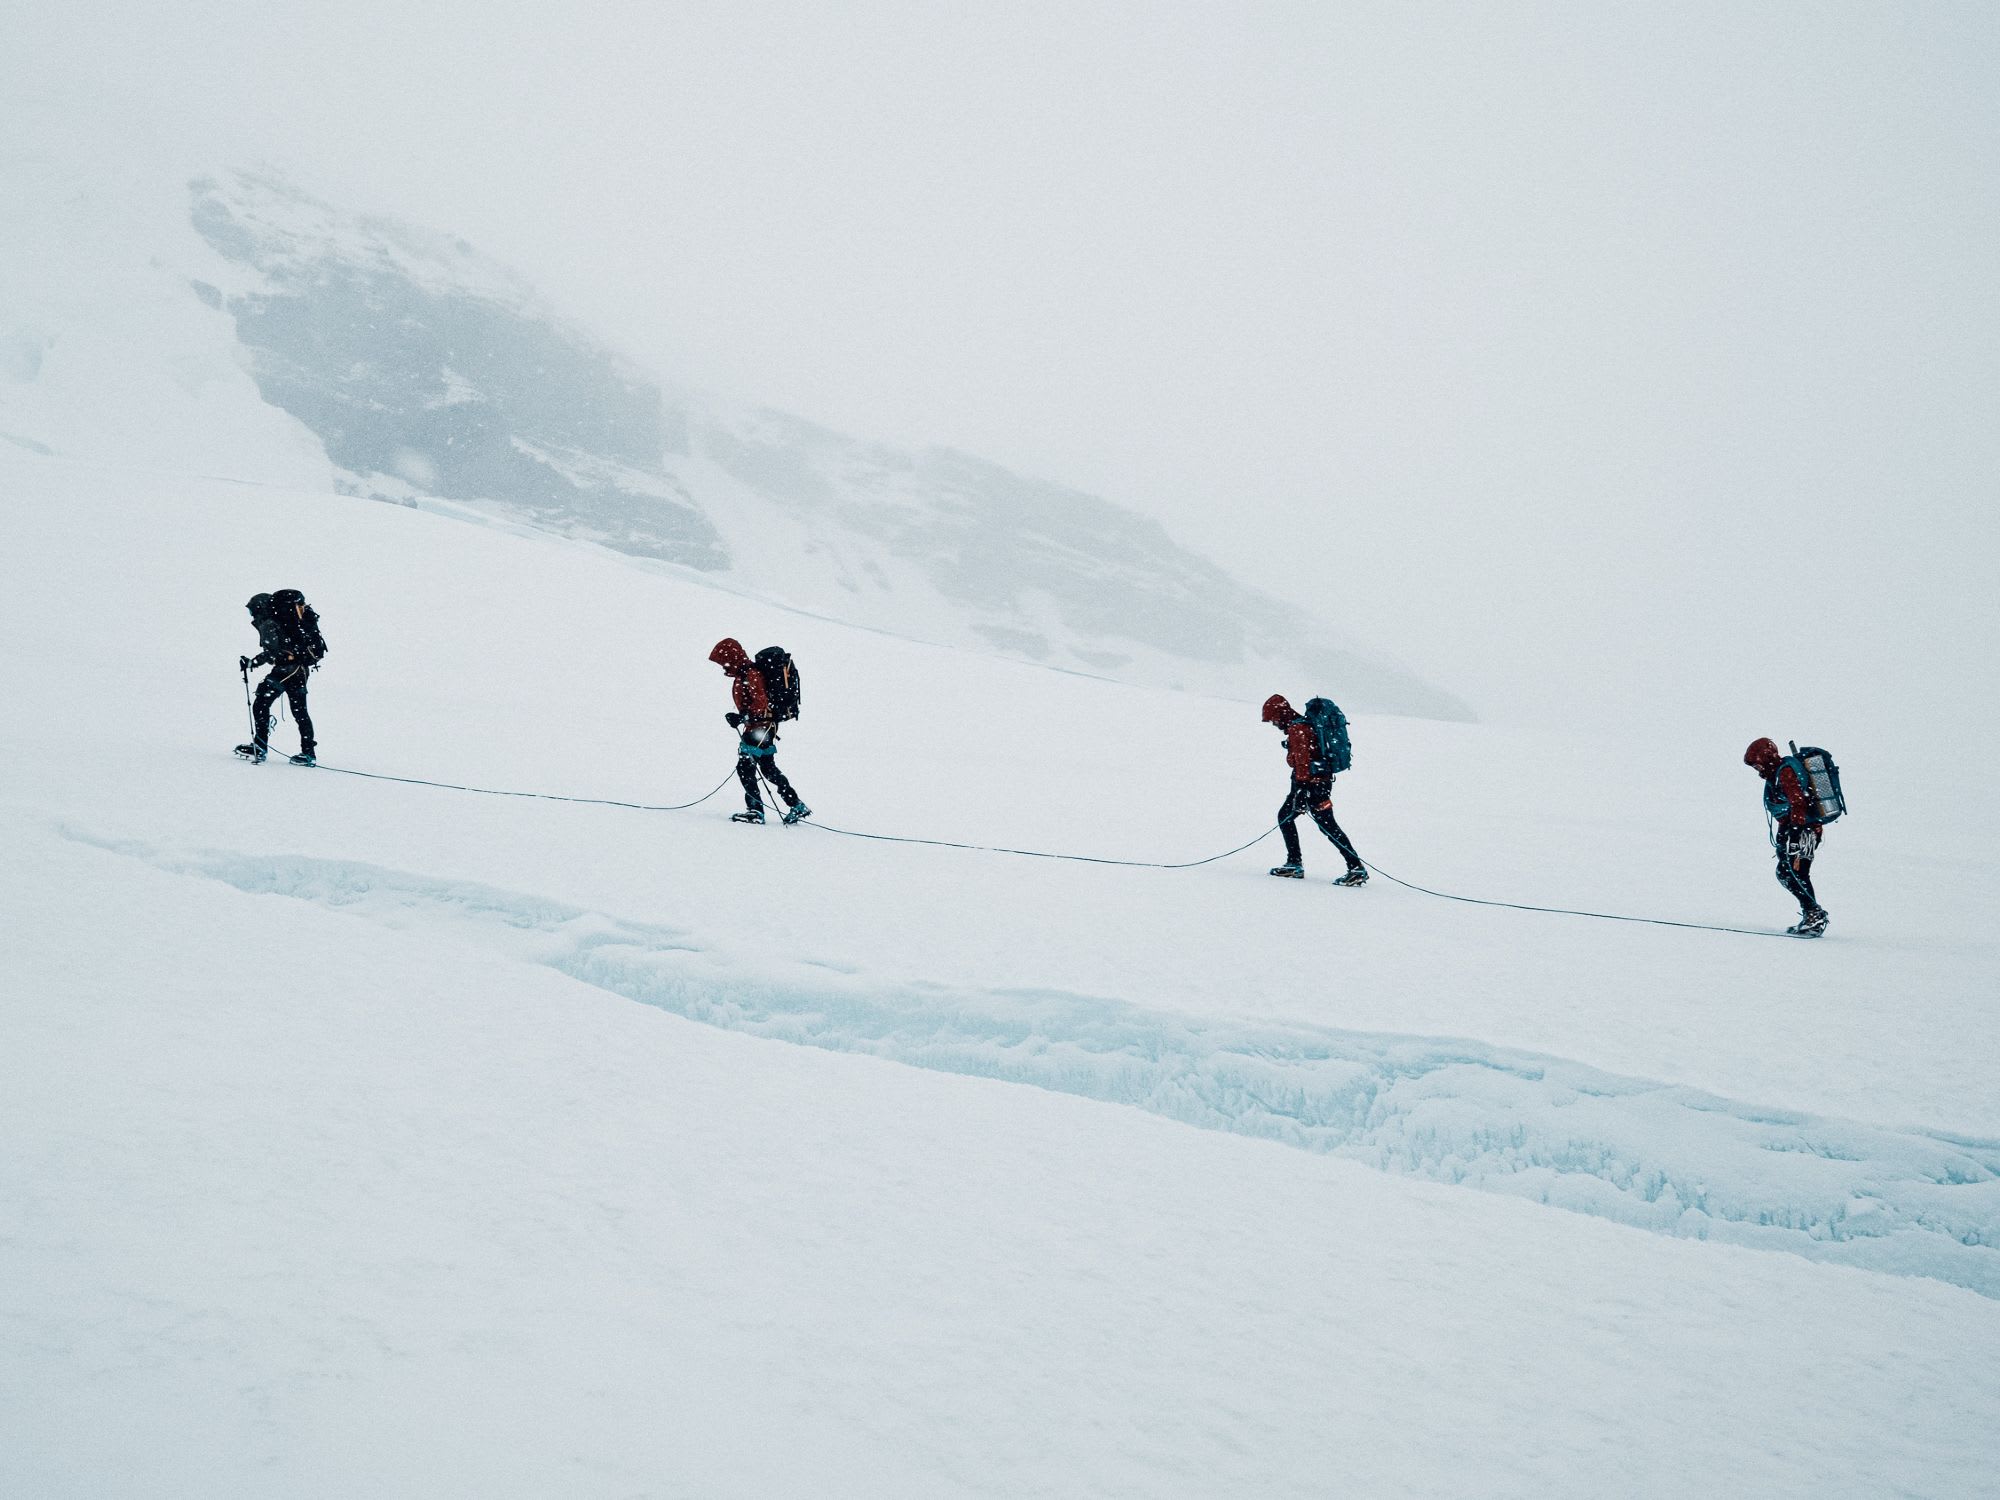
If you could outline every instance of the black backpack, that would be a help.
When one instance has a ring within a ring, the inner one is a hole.
[[[764,683],[773,718],[778,721],[792,720],[799,716],[801,693],[799,672],[790,654],[782,648],[774,646],[761,649],[754,657],[754,663]]]
[[[328,648],[320,629],[318,616],[297,589],[282,589],[270,595],[271,622],[279,639],[281,654],[303,660],[308,665],[318,665],[327,653]]]
[[[1774,774],[1766,784],[1765,807],[1772,817],[1782,819],[1795,812],[1804,821],[1816,827],[1834,822],[1846,812],[1838,766],[1824,749],[1811,746],[1800,748],[1794,742],[1791,746],[1791,754],[1781,759],[1779,768],[1791,767],[1805,793],[1807,806],[1795,810],[1779,788],[1779,776]]]

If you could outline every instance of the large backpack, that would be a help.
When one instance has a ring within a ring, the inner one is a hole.
[[[1789,766],[1805,791],[1808,806],[1796,811],[1802,820],[1815,826],[1823,826],[1837,820],[1846,811],[1839,770],[1829,753],[1817,747],[1798,747],[1795,742],[1790,744],[1791,754],[1781,759],[1779,770],[1766,785],[1766,806],[1772,817],[1782,820],[1794,812],[1789,800],[1779,789],[1783,770]]]
[[[1305,704],[1302,717],[1314,730],[1317,743],[1314,768],[1316,773],[1330,775],[1347,771],[1351,767],[1352,751],[1347,718],[1337,705],[1327,698],[1313,698]]]
[[[754,658],[754,663],[764,682],[773,718],[779,721],[796,719],[799,715],[801,700],[800,675],[792,658],[783,648],[772,646],[760,650]]]
[[[306,602],[302,593],[295,589],[282,589],[271,594],[271,618],[282,643],[283,654],[300,658],[309,665],[317,666],[327,653],[328,648],[320,629],[317,614]]]

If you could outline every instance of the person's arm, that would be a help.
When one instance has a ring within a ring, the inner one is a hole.
[[[1796,771],[1790,765],[1781,765],[1776,777],[1779,792],[1786,802],[1788,810],[1783,821],[1788,824],[1799,824],[1809,821],[1804,814],[1813,806],[1813,802]]]
[[[1295,779],[1302,781],[1310,779],[1314,752],[1314,735],[1310,725],[1302,721],[1289,725],[1286,732],[1287,748],[1287,759]]]

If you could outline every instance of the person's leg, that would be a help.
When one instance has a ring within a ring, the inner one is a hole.
[[[257,685],[252,706],[253,730],[253,744],[261,750],[268,746],[272,704],[284,689],[284,685],[280,680],[284,669],[275,668]]]
[[[1286,849],[1286,864],[1293,866],[1302,866],[1302,853],[1295,821],[1304,806],[1302,789],[1295,783],[1288,793],[1278,812],[1278,824]]]
[[[763,758],[763,775],[776,790],[788,808],[799,806],[800,799],[788,779],[776,763],[774,755]]]
[[[739,754],[736,773],[744,791],[747,812],[761,815],[764,808],[758,782],[757,759],[749,754]]]
[[[1776,878],[1800,904],[1802,916],[1809,917],[1819,909],[1810,879],[1810,870],[1815,842],[1812,829],[1786,829],[1781,831],[1778,843]]]
[[[1316,824],[1342,855],[1350,872],[1363,867],[1363,863],[1333,814],[1330,801],[1330,785],[1314,787],[1310,795],[1310,810]]]
[[[1802,829],[1794,847],[1793,868],[1814,912],[1825,910],[1818,902],[1811,878],[1812,867],[1820,840],[1820,831],[1816,828]]]
[[[313,728],[308,709],[307,696],[308,668],[295,668],[285,686],[288,702],[300,735],[302,753],[310,756],[314,754],[316,742]]]

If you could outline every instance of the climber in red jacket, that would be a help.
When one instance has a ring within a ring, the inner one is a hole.
[[[1318,732],[1310,721],[1296,712],[1283,696],[1274,694],[1263,704],[1262,719],[1278,728],[1285,739],[1287,761],[1291,771],[1291,785],[1278,814],[1278,824],[1286,846],[1287,862],[1269,872],[1280,878],[1303,878],[1302,854],[1295,823],[1300,812],[1309,812],[1315,823],[1346,859],[1347,873],[1334,883],[1345,886],[1360,886],[1368,881],[1367,869],[1332,813],[1330,798],[1334,773],[1324,755]]]

